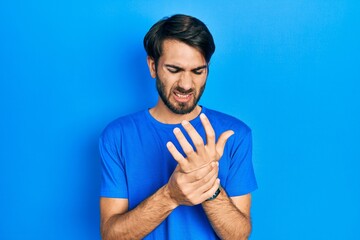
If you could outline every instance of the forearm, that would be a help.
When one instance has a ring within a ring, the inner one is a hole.
[[[167,188],[167,184],[161,188],[155,193],[151,196],[145,200],[132,210],[122,214],[118,214],[111,217],[106,222],[102,223],[101,230],[103,240],[122,239],[142,239],[157,227],[177,206],[171,199],[168,193]]]
[[[216,199],[202,203],[203,208],[213,228],[217,234],[221,239],[247,239],[250,234],[251,230],[251,224],[250,217],[243,213],[236,207],[232,201],[227,195],[224,189],[222,190]]]

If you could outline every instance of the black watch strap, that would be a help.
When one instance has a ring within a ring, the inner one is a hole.
[[[212,197],[209,198],[205,201],[210,201],[214,199],[219,195],[221,191],[220,187],[219,187]]]

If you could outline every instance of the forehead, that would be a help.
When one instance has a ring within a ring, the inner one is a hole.
[[[184,43],[176,40],[164,40],[162,47],[162,54],[160,58],[159,57],[159,62],[166,64],[172,64],[177,65],[183,67],[197,67],[201,66],[206,65],[205,58],[199,50]]]

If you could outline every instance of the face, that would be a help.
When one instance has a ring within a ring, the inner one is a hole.
[[[148,63],[152,77],[156,78],[156,85],[162,103],[175,114],[186,114],[192,112],[195,108],[205,88],[206,80],[208,72],[208,66],[202,54],[196,49],[176,40],[164,40],[163,45],[162,54],[156,67],[153,60],[148,58]]]

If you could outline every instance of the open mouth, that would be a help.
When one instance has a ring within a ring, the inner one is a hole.
[[[175,91],[173,92],[176,100],[180,102],[186,102],[190,100],[193,94],[192,93],[188,93],[184,94],[185,93],[175,92]]]

